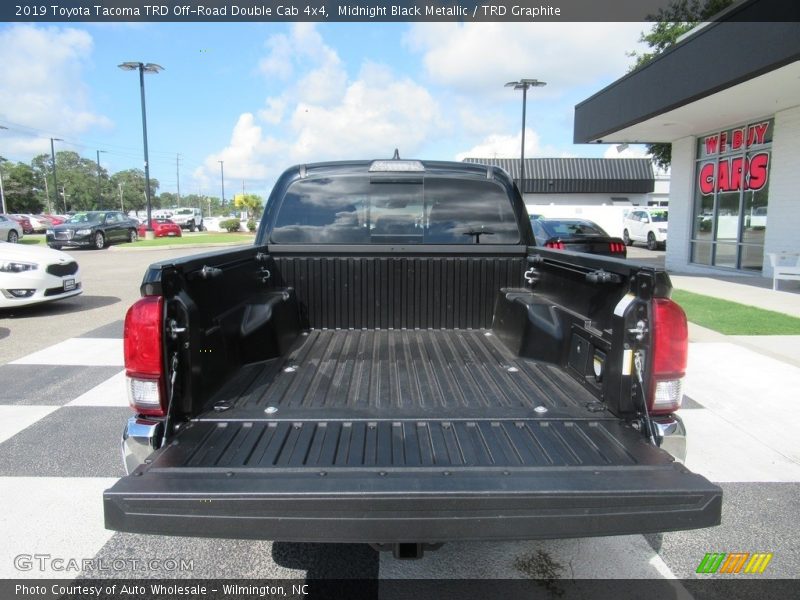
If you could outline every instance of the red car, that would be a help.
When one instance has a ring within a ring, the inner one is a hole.
[[[20,214],[9,214],[8,216],[17,222],[22,228],[24,234],[32,234],[34,231],[33,227],[28,217]]]
[[[52,222],[53,226],[60,225],[64,223],[66,219],[66,217],[64,217],[56,215],[44,214],[43,216],[45,217]]]
[[[181,237],[181,228],[175,223],[172,220],[163,218],[155,218],[151,220],[152,228],[155,234],[155,237]],[[138,226],[138,231],[139,237],[144,238],[146,230],[145,221]]]

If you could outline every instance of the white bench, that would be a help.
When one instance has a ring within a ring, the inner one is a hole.
[[[778,280],[795,280],[800,281],[800,253],[781,252],[779,253],[768,253],[773,272],[773,290],[778,290]]]

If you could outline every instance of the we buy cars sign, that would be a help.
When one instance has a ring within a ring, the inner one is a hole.
[[[770,154],[767,150],[753,152],[771,141],[771,120],[758,123],[709,135],[701,140],[700,150],[701,158],[720,156],[715,170],[715,162],[707,162],[702,165],[699,172],[699,188],[703,195],[710,195],[716,191],[723,192],[738,191],[742,188],[746,191],[757,191],[765,187],[768,179]],[[720,155],[741,151],[742,155],[725,157]],[[744,150],[748,151],[746,156]]]

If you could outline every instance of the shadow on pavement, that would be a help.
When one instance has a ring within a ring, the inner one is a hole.
[[[378,577],[379,565],[379,553],[366,544],[333,544],[273,542],[272,547],[272,559],[276,564],[286,568],[307,571],[306,579],[374,579]]]
[[[0,318],[21,318],[40,317],[78,313],[115,304],[121,302],[121,298],[109,296],[80,295],[67,299],[16,308],[0,309]]]
[[[10,332],[10,330],[6,328],[0,328],[0,339],[2,339],[9,336]]]

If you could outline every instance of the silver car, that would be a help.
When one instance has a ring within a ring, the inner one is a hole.
[[[21,226],[12,218],[0,213],[0,241],[7,241],[11,243],[15,243],[23,237],[23,231]]]

